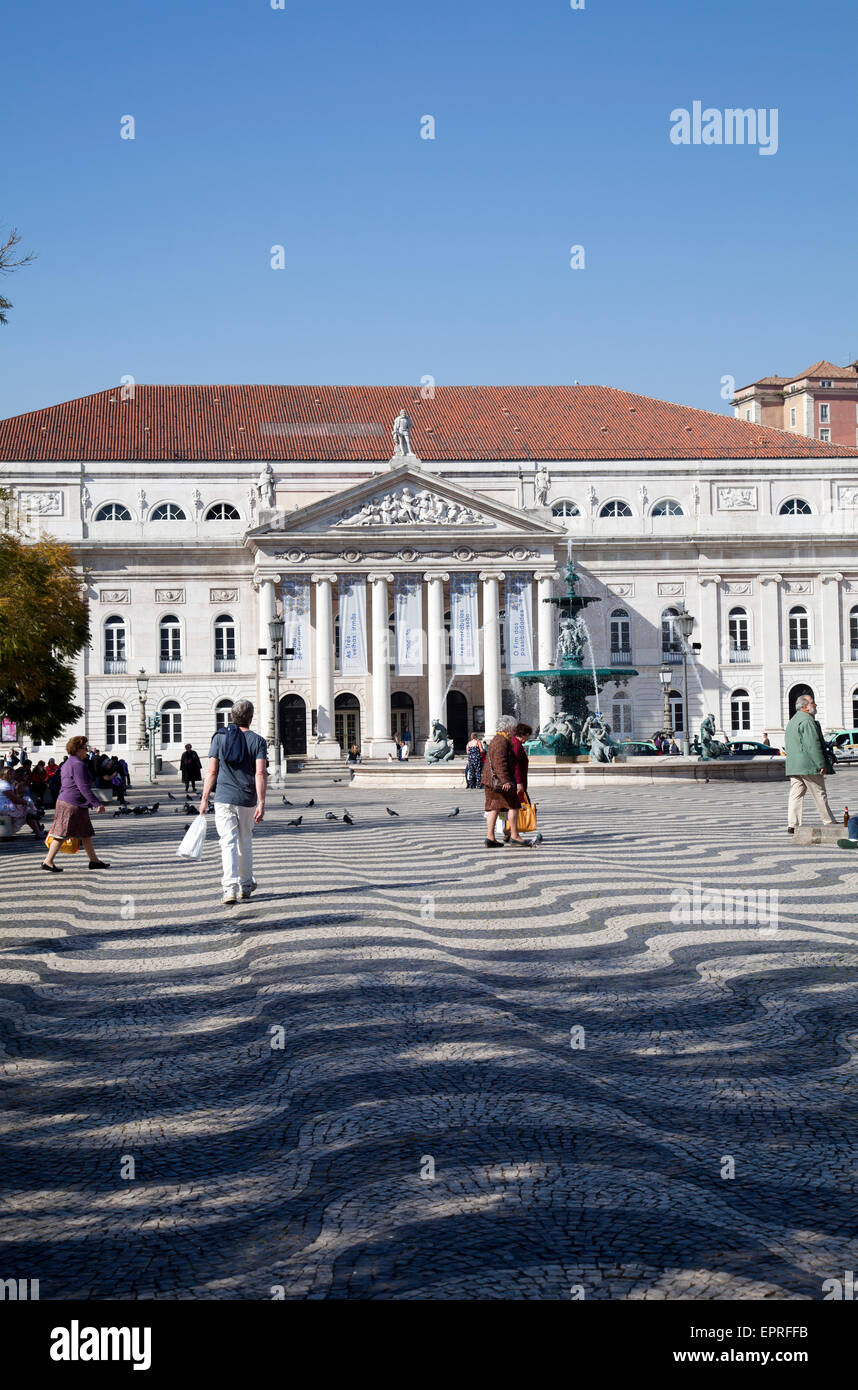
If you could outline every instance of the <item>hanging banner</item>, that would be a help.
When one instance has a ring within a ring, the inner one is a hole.
[[[394,604],[395,674],[399,676],[419,676],[423,674],[422,579],[419,575],[398,574],[395,579]]]
[[[340,668],[341,675],[363,676],[367,674],[366,611],[366,581],[364,576],[340,576],[339,583]]]
[[[512,573],[506,577],[505,618],[506,670],[512,674],[533,668],[532,599],[532,587],[530,573]]]
[[[311,675],[309,659],[310,641],[310,579],[297,576],[284,579],[282,589],[282,613],[284,624],[283,648],[294,648],[294,656],[284,659],[282,671],[285,678]]]
[[[474,574],[459,573],[451,575],[450,591],[451,599],[451,672],[455,675],[477,675],[481,671],[478,611],[478,577]]]

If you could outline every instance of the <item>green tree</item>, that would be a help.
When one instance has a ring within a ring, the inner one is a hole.
[[[0,535],[0,711],[36,741],[52,742],[64,727],[80,719],[84,711],[74,703],[75,675],[71,662],[90,639],[88,607],[72,549],[48,536],[33,543],[6,529]]]
[[[10,273],[33,261],[33,254],[15,257],[15,249],[20,242],[20,236],[15,228],[12,229],[5,243],[0,244],[0,273]],[[8,320],[6,311],[12,307],[11,302],[0,294],[0,324],[6,324]]]

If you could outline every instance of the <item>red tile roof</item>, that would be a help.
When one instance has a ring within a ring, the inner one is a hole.
[[[825,360],[820,360],[804,371],[790,377],[770,376],[758,379],[736,390],[736,395],[760,386],[784,385],[807,379],[851,380],[858,384],[858,364],[853,363],[843,368]]]
[[[0,461],[164,460],[380,461],[393,453],[392,421],[404,406],[413,420],[412,447],[426,461],[612,459],[796,458],[853,455],[858,451],[720,415],[599,386],[437,386],[432,400],[423,400],[415,387],[405,386],[136,385],[134,400],[123,400],[117,388],[0,421]]]

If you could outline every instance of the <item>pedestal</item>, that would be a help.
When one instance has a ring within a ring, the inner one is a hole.
[[[397,756],[397,750],[395,740],[389,737],[369,737],[363,741],[363,751],[369,759],[387,759],[388,755]]]
[[[327,761],[336,761],[341,759],[342,755],[339,743],[334,739],[321,739],[310,746],[309,757],[316,760]]]

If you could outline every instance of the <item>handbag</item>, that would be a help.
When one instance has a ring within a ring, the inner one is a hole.
[[[207,817],[200,813],[189,826],[176,852],[177,856],[192,860],[200,861],[207,830]]]
[[[517,822],[519,831],[528,832],[535,831],[537,827],[537,820],[536,809],[525,790],[520,793],[521,806],[518,814],[518,818]]]
[[[80,848],[80,838],[72,837],[63,840],[60,846],[60,852],[70,854],[74,854],[78,852]],[[53,836],[49,833],[44,842],[49,849],[53,841],[57,837]]]

